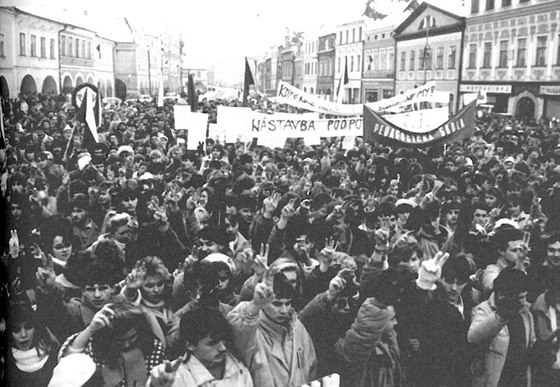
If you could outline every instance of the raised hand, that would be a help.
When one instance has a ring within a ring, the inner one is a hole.
[[[268,213],[272,213],[277,207],[281,197],[281,195],[277,192],[271,196],[264,199],[263,203],[264,211]]]
[[[264,306],[269,303],[275,298],[273,288],[265,283],[261,282],[256,285],[253,297],[253,304],[259,308],[265,307]]]
[[[289,201],[283,208],[281,214],[282,218],[289,219],[295,215],[296,211],[295,206],[296,198],[293,198],[289,200]]]
[[[442,266],[443,266],[449,257],[449,253],[444,253],[440,251],[431,259],[426,260],[423,262],[419,271],[419,276],[416,282],[418,286],[422,289],[427,290],[431,290],[435,284],[441,277]]]
[[[115,312],[111,308],[112,304],[107,304],[94,315],[88,327],[91,332],[94,333],[106,327],[112,327],[112,321],[115,317]]]
[[[168,387],[172,386],[175,381],[176,377],[176,373],[179,367],[184,361],[184,357],[180,357],[172,362],[166,360],[164,363],[157,366],[153,368],[150,372],[150,381],[149,385],[155,387]]]
[[[37,269],[36,277],[38,284],[41,288],[48,289],[52,289],[55,284],[56,276],[54,268],[53,257],[49,253],[47,256],[37,247],[35,248],[39,249],[41,256],[43,265]]]
[[[262,244],[260,249],[260,253],[255,256],[253,262],[253,268],[258,279],[262,279],[267,271],[268,269],[268,263],[269,245]]]
[[[9,251],[12,258],[16,258],[19,256],[20,248],[19,240],[17,232],[17,230],[11,230],[10,232],[9,247]]]
[[[322,271],[328,269],[336,257],[335,258],[336,243],[333,237],[331,237],[325,240],[325,247],[321,250],[318,256],[318,260],[319,260]]]
[[[140,289],[144,282],[146,275],[146,267],[144,261],[141,266],[133,268],[131,272],[127,276],[125,280],[125,284],[126,288],[132,291],[135,290]]]
[[[336,276],[331,279],[327,293],[327,297],[331,300],[335,299],[344,289],[346,284],[345,276],[349,273],[354,271],[350,269],[341,269]]]

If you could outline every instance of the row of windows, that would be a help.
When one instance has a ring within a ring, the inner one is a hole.
[[[40,37],[39,44],[39,53],[37,50],[37,36],[33,34],[30,34],[30,47],[29,56],[34,57],[40,56],[42,58],[47,58],[47,37]],[[19,56],[27,56],[27,33],[19,33]],[[50,39],[49,43],[49,59],[55,59],[55,39]],[[2,34],[2,56],[4,56],[4,38]]]
[[[480,0],[472,0],[471,5],[471,13],[474,14],[479,12],[480,10]],[[486,0],[485,7],[483,8],[487,11],[490,11],[495,9],[496,3],[495,5],[495,0]],[[511,7],[512,3],[512,0],[501,0],[501,8],[504,8]],[[527,3],[531,0],[518,0],[518,4]]]
[[[319,66],[320,66],[320,71],[319,75],[322,76],[333,76],[334,74],[334,63],[329,60],[330,61],[322,61]]]
[[[440,70],[444,68],[444,47],[439,47],[436,49],[435,62],[433,60],[433,49],[429,47],[418,50],[418,56],[416,56],[416,51],[413,50],[408,53],[408,70],[411,71],[416,69],[416,59],[418,59],[418,70],[429,70],[436,69]],[[457,56],[457,46],[450,46],[447,57],[447,69],[455,69]],[[406,71],[407,57],[407,51],[401,51],[399,71]]]
[[[73,57],[80,58],[92,59],[92,41],[78,38],[74,38],[71,36],[61,35],[61,39],[60,43],[61,47],[61,56]]]
[[[311,53],[316,51],[316,45],[317,45],[315,41],[313,42],[309,42],[305,44],[305,53]]]
[[[385,39],[386,35],[388,37],[391,35],[388,33],[383,33],[379,34],[371,35],[367,36],[367,41],[371,41],[381,39]]]
[[[394,53],[394,48],[383,48],[378,50],[372,50],[365,53],[367,60],[367,66],[366,71],[393,71]]]
[[[358,29],[354,28],[339,32],[339,45],[351,43],[358,42],[362,40],[362,28],[361,25]]]
[[[317,63],[315,62],[307,62],[309,63],[305,63],[305,67],[304,71],[305,75],[312,75],[317,73]]]
[[[523,67],[527,66],[527,38],[518,38],[515,51],[510,51],[509,40],[500,40],[499,45],[498,60],[497,67],[502,68],[508,67],[510,60],[515,62],[511,63],[516,67]],[[535,49],[534,66],[546,66],[547,58],[548,36],[538,36]],[[492,42],[485,42],[483,45],[482,68],[492,68],[492,60],[493,46]],[[477,52],[478,48],[476,42],[469,46],[468,68],[477,68]],[[560,65],[560,35],[557,51],[556,63]]]
[[[361,55],[356,55],[358,56],[345,56],[344,59],[348,67],[348,73],[353,72],[357,71],[357,72],[361,71]],[[340,73],[342,71],[341,58],[343,57],[338,57],[337,64],[337,73]]]

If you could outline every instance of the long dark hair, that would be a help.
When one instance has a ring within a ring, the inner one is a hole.
[[[119,297],[117,297],[111,308],[115,312],[115,316],[112,328],[107,327],[94,334],[91,341],[94,357],[100,360],[110,368],[115,368],[119,367],[121,355],[121,348],[115,344],[122,335],[134,328],[137,334],[136,346],[140,349],[145,356],[152,352],[154,347],[154,335],[141,309],[137,306]]]
[[[10,333],[8,337],[9,346],[14,346],[12,332],[18,332],[23,326],[27,329],[34,328],[34,333],[31,347],[36,349],[38,356],[41,351],[48,353],[58,348],[58,343],[54,337],[48,330],[36,313],[27,303],[21,301],[11,305],[8,320],[8,330]]]

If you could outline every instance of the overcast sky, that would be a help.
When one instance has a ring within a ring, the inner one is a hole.
[[[359,19],[365,8],[366,0],[283,0],[279,1],[261,0],[201,0],[197,1],[189,0],[42,0],[0,0],[1,5],[15,5],[75,9],[86,9],[99,15],[123,15],[155,27],[167,24],[174,30],[181,31],[185,45],[185,51],[190,57],[214,66],[218,77],[230,80],[238,77],[242,79],[243,57],[263,54],[273,45],[282,43],[287,27],[293,31],[304,31],[310,33],[318,31],[321,26],[329,27]],[[450,3],[460,0],[445,0]],[[376,0],[385,2],[391,0]]]

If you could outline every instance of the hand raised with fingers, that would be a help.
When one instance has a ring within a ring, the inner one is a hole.
[[[341,272],[346,271],[352,271],[349,269],[342,269],[336,276],[331,279],[327,293],[327,297],[331,300],[337,297],[344,289],[346,285],[346,281],[344,278],[345,275]]]
[[[289,201],[282,209],[281,216],[285,218],[285,219],[289,219],[295,215],[296,211],[295,206],[296,198],[293,198],[289,200]]]
[[[52,289],[55,285],[56,276],[54,268],[54,264],[52,255],[48,254],[46,257],[41,251],[42,255],[43,265],[37,269],[36,277],[38,284],[41,288],[48,289]]]
[[[264,275],[268,269],[268,263],[269,245],[262,244],[261,246],[260,253],[254,257],[253,263],[253,267],[255,274],[258,278],[262,279]]]
[[[153,368],[150,372],[150,386],[157,387],[171,387],[175,381],[177,371],[179,367],[184,361],[184,357],[180,357],[172,362],[166,360],[164,363],[157,366]]]
[[[336,243],[333,237],[331,237],[326,239],[325,243],[325,247],[320,251],[318,258],[320,262],[320,263],[325,265],[330,266],[331,264],[335,259],[335,255]]]
[[[259,282],[255,287],[253,298],[253,302],[257,307],[261,308],[272,301],[275,298],[272,286],[270,286],[263,282]]]
[[[390,232],[388,228],[383,228],[378,229],[374,232],[375,246],[378,250],[387,250],[389,243]]]
[[[9,247],[9,251],[12,258],[16,258],[19,256],[20,248],[19,240],[17,232],[17,230],[11,230],[10,232]]]
[[[431,259],[425,260],[420,267],[418,279],[416,281],[417,285],[422,289],[427,290],[431,290],[435,287],[435,283],[441,278],[441,274],[442,268],[445,263],[449,257],[449,253],[444,253],[440,251]]]
[[[146,275],[146,269],[144,261],[141,266],[133,268],[127,276],[125,281],[126,283],[126,287],[130,290],[136,290],[141,288],[144,282]]]
[[[111,308],[111,304],[106,304],[93,316],[92,320],[89,325],[89,329],[94,333],[106,327],[112,327],[112,320],[114,319],[115,313]]]

